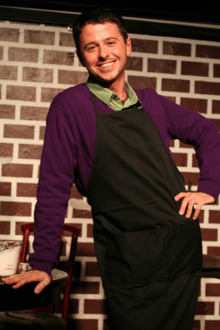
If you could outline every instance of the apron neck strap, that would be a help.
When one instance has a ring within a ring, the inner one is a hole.
[[[96,98],[94,94],[90,91],[92,98],[96,113],[96,115],[99,114],[97,105],[96,100]]]

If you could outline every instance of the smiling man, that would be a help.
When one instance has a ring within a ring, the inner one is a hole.
[[[125,79],[125,69],[127,58],[131,53],[131,40],[128,36],[125,41],[117,25],[107,21],[105,24],[87,24],[83,27],[79,38],[80,44],[80,48],[77,53],[81,62],[87,69],[93,79],[110,90],[114,92],[119,96],[120,100],[124,101],[128,97],[124,89]]]
[[[38,189],[38,199],[35,211],[35,230],[34,251],[29,260],[33,270],[25,274],[16,275],[4,280],[8,284],[15,283],[15,288],[31,281],[40,281],[34,292],[39,293],[50,280],[51,271],[55,263],[67,205],[73,183],[87,199],[92,208],[94,224],[94,241],[101,276],[106,296],[110,330],[188,330],[192,329],[200,283],[202,259],[201,237],[198,216],[203,205],[215,202],[220,192],[220,139],[218,130],[211,121],[160,96],[152,89],[134,90],[125,80],[125,69],[127,58],[131,53],[131,40],[128,36],[122,18],[107,9],[94,9],[79,16],[73,28],[78,57],[89,73],[89,79],[87,83],[72,87],[56,96],[51,105],[48,116]],[[200,180],[197,192],[186,192],[183,178],[174,163],[169,147],[172,138],[194,145],[200,168]]]

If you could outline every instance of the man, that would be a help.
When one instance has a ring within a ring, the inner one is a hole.
[[[212,122],[197,114],[175,104],[150,89],[134,91],[125,81],[125,69],[127,58],[131,53],[131,40],[128,36],[122,19],[110,11],[97,9],[81,14],[74,26],[73,31],[79,59],[89,72],[89,83],[79,85],[60,93],[53,101],[48,115],[40,178],[38,188],[38,200],[35,212],[35,231],[34,254],[30,255],[31,272],[6,278],[4,283],[13,284],[15,289],[29,281],[39,281],[34,292],[39,293],[50,281],[50,273],[55,261],[66,209],[72,184],[75,183],[79,191],[87,197],[93,213],[95,247],[107,302],[110,329],[153,330],[186,330],[192,328],[200,282],[201,266],[201,235],[197,217],[203,205],[215,202],[220,191],[220,143],[219,132]],[[198,192],[185,192],[184,181],[173,161],[169,148],[170,138],[176,138],[194,145],[201,171]]]

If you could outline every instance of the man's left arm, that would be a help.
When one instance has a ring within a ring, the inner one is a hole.
[[[182,192],[175,196],[175,200],[178,201],[182,199],[182,203],[179,212],[182,216],[185,212],[188,219],[191,215],[193,210],[193,206],[196,205],[196,209],[193,215],[193,219],[197,218],[203,205],[214,203],[217,199],[220,192],[220,135],[216,126],[209,120],[197,113],[175,104],[169,100],[166,100],[167,104],[166,118],[169,133],[172,138],[176,138],[187,144],[192,144],[195,150],[198,164],[200,171],[200,175],[198,187],[198,192]]]

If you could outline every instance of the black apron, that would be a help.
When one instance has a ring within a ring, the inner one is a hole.
[[[88,201],[92,208],[94,224],[94,242],[101,276],[105,292],[110,330],[191,330],[199,291],[202,260],[201,234],[198,220],[188,219],[178,214],[181,203],[174,200],[174,196],[180,192],[185,191],[184,180],[167,151],[160,135],[154,123],[144,108],[136,108],[100,114],[96,104],[95,96],[92,95],[96,113],[97,123],[97,135],[94,159],[87,191]]]

